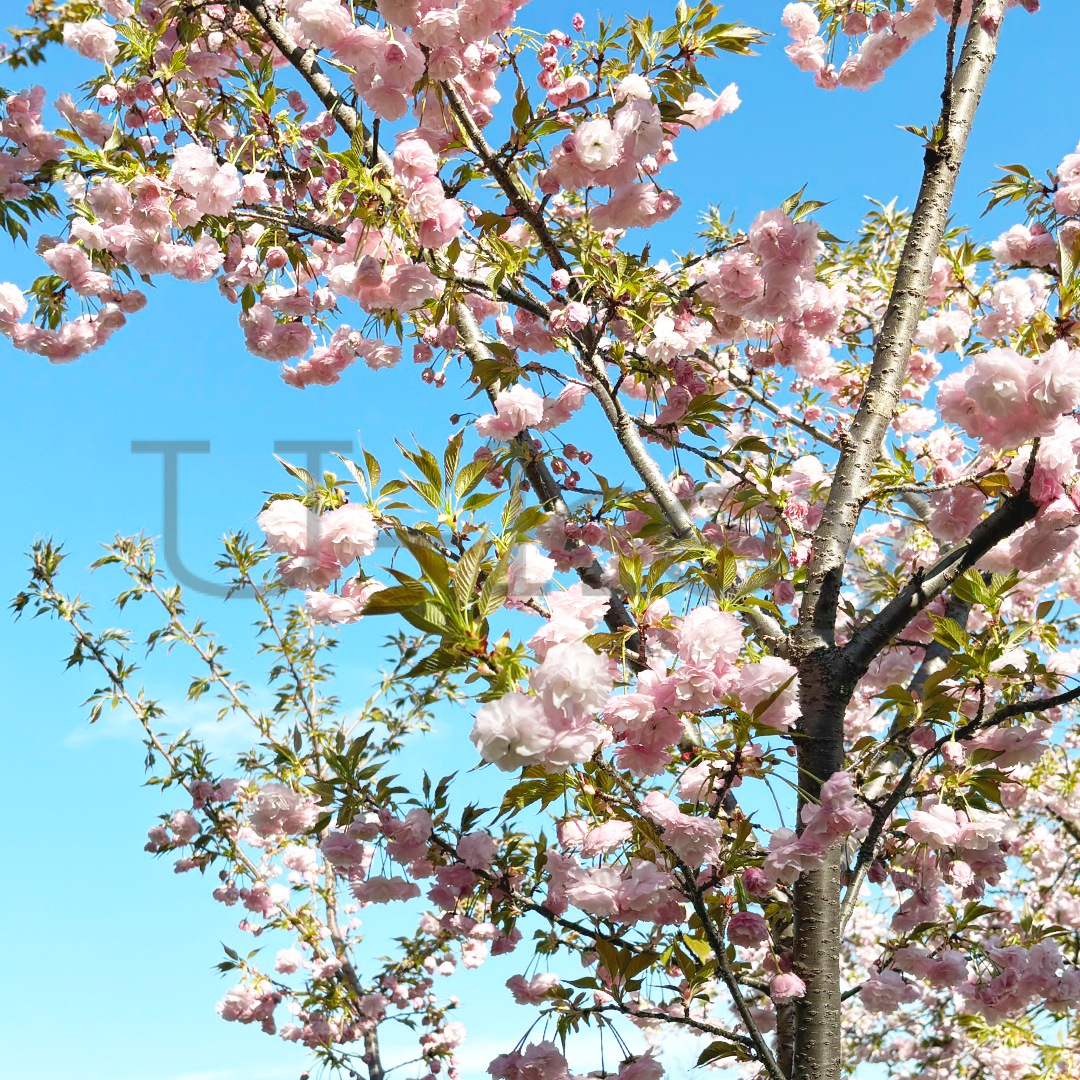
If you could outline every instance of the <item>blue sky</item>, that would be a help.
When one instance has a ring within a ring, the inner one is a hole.
[[[79,703],[97,683],[88,675],[61,671],[66,639],[56,625],[2,619],[0,633],[7,693],[3,802],[9,882],[0,901],[7,941],[0,993],[0,1040],[10,1073],[45,1080],[266,1080],[297,1075],[304,1055],[252,1029],[221,1023],[212,1010],[225,985],[214,970],[222,939],[236,943],[235,916],[209,900],[207,883],[142,853],[145,829],[166,805],[142,786],[142,749],[132,724],[110,719],[89,730]],[[227,529],[252,528],[263,490],[287,486],[271,454],[275,439],[362,439],[392,468],[392,437],[413,432],[433,446],[441,444],[463,397],[452,384],[441,391],[422,385],[410,365],[378,373],[352,368],[337,386],[297,392],[282,385],[273,366],[244,352],[235,313],[213,287],[162,283],[150,291],[150,305],[104,348],[70,365],[54,366],[0,342],[4,411],[2,442],[7,509],[0,522],[0,593],[11,597],[24,582],[24,551],[36,534],[63,538],[69,551],[67,586],[100,600],[109,590],[83,573],[99,542],[116,532],[161,532],[161,459],[129,453],[132,439],[209,439],[211,453],[181,459],[181,550],[190,568],[208,574],[218,538]],[[921,165],[919,142],[898,125],[933,122],[940,85],[943,36],[924,40],[869,93],[820,93],[784,59],[779,1],[743,0],[726,5],[725,14],[777,33],[754,58],[724,58],[709,72],[715,88],[737,81],[744,104],[732,117],[679,141],[680,162],[664,175],[685,203],[663,232],[650,236],[654,253],[689,244],[698,213],[715,201],[743,222],[807,183],[807,196],[830,201],[819,217],[838,236],[850,235],[870,196],[912,203]],[[1037,172],[1055,165],[1080,137],[1070,106],[1080,95],[1075,53],[1080,16],[1076,0],[1045,0],[1042,14],[1011,13],[961,177],[954,213],[991,238],[1015,220],[1007,208],[977,222],[994,164],[1025,162]],[[454,982],[474,1044],[464,1055],[465,1076],[479,1076],[490,1057],[514,1042],[529,1022],[498,990],[516,966],[510,958]],[[472,764],[465,715],[447,716],[422,748],[451,766]],[[359,694],[373,665],[371,632],[348,632],[339,655],[345,683]],[[252,617],[249,606],[204,599],[197,606],[228,639],[238,637]],[[524,8],[522,22],[538,29],[567,25],[574,6],[558,1]],[[3,249],[0,277],[26,285],[42,264],[21,250]],[[46,82],[51,95],[74,86],[84,71],[60,53]],[[189,665],[179,665],[154,682],[155,695],[179,703]],[[238,743],[233,729],[213,730],[209,708],[183,716],[225,749]],[[377,914],[368,920],[373,937],[385,932]]]

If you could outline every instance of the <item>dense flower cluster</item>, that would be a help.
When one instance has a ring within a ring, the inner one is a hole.
[[[190,684],[192,700],[213,687],[258,735],[225,778],[197,738],[161,736],[160,705],[126,689],[131,676],[54,587],[56,552],[38,546],[33,599],[78,629],[76,659],[105,665],[111,695],[136,709],[166,788],[190,793],[150,828],[146,847],[182,871],[218,872],[208,892],[272,949],[228,956],[220,1016],[307,1046],[325,1063],[375,1071],[380,1024],[392,1019],[416,1030],[423,1080],[456,1076],[464,1029],[436,981],[532,943],[505,995],[565,1035],[593,1022],[638,1026],[651,1046],[678,1024],[717,1036],[708,1050],[781,1080],[794,1001],[842,990],[845,1055],[904,1078],[1072,1076],[1080,1065],[1043,1037],[1079,1001],[1077,835],[1075,620],[1055,604],[1080,599],[1080,355],[1074,275],[1080,256],[1080,148],[1042,182],[1013,165],[990,190],[1027,213],[990,243],[920,220],[937,249],[905,254],[908,214],[878,203],[849,242],[825,233],[801,193],[736,225],[709,214],[697,250],[655,261],[624,233],[669,219],[680,202],[658,179],[682,139],[741,105],[735,83],[712,94],[696,64],[762,36],[681,4],[670,29],[632,20],[621,34],[517,33],[515,2],[281,0],[183,9],[117,0],[79,9],[33,6],[48,35],[98,66],[86,103],[57,96],[58,130],[45,126],[41,87],[7,97],[0,120],[0,205],[63,222],[35,243],[47,270],[28,293],[0,282],[0,331],[17,347],[63,362],[99,346],[146,302],[133,277],[216,283],[253,355],[277,363],[291,387],[330,386],[359,358],[374,372],[412,356],[426,385],[447,386],[457,367],[476,394],[443,447],[402,451],[409,468],[388,482],[370,453],[343,480],[290,467],[304,491],[274,494],[257,515],[264,546],[231,537],[223,567],[257,599],[273,702],[263,712],[171,590],[158,590],[148,541],[116,541],[109,554],[168,615],[147,641],[191,646],[209,673]],[[869,88],[920,37],[994,35],[1010,6],[1005,0],[778,4],[787,57],[821,87]],[[400,618],[378,693],[358,707],[331,694],[322,625],[350,622]],[[471,779],[436,775],[431,760],[410,791],[394,759],[460,705],[471,720]],[[569,1061],[547,1036],[492,1061],[494,1080],[571,1080]],[[415,926],[389,959],[362,956],[359,914],[380,904]],[[658,1057],[626,1051],[618,1080],[659,1080]],[[381,536],[401,542],[377,579],[364,568]],[[900,297],[890,305],[892,279],[914,269]]]

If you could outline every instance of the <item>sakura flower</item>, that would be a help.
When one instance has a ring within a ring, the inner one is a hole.
[[[901,1004],[913,1001],[919,996],[915,987],[905,981],[899,972],[889,969],[885,969],[872,975],[861,987],[859,997],[868,1010],[872,1012],[892,1012]]]
[[[743,640],[741,624],[732,614],[709,607],[702,607],[693,610],[683,617],[678,630],[678,653],[682,660],[695,665],[708,665],[720,660],[730,664],[737,659]]]
[[[726,928],[727,937],[730,942],[736,945],[754,947],[767,940],[769,935],[768,925],[763,917],[755,912],[745,911],[740,911],[734,913],[728,921]]]
[[[543,418],[544,406],[543,399],[532,390],[518,384],[508,389],[500,391],[495,398],[496,413],[481,416],[473,423],[480,438],[491,438],[501,441],[508,441],[528,427],[539,424]]]
[[[378,528],[370,511],[366,508],[354,503],[346,503],[320,517],[321,539],[330,545],[338,562],[343,565],[370,554],[374,551]]]
[[[582,642],[568,642],[551,647],[541,664],[529,674],[530,684],[550,711],[564,716],[571,722],[579,721],[600,711],[611,691],[613,682],[610,660]]]
[[[112,65],[118,54],[117,36],[114,29],[102,20],[93,17],[82,22],[66,22],[63,27],[63,41],[66,46],[73,49],[82,56]]]
[[[955,845],[959,835],[956,812],[944,804],[936,803],[923,810],[912,811],[909,821],[902,831],[918,843],[925,843],[934,848],[946,848]]]
[[[552,988],[559,985],[561,981],[558,976],[551,973],[537,973],[528,981],[521,975],[516,975],[507,980],[505,985],[511,990],[515,1003],[522,1005],[538,1005]]]
[[[555,561],[543,555],[535,545],[525,544],[519,547],[509,565],[507,592],[508,599],[515,600],[527,599],[540,595],[545,584],[551,580],[557,565]]]
[[[318,811],[314,801],[307,797],[303,797],[284,784],[275,780],[261,785],[248,807],[248,818],[252,828],[258,836],[268,837],[305,832],[313,825],[318,815]]]
[[[258,515],[257,522],[265,536],[267,544],[271,551],[300,555],[308,553],[317,543],[319,532],[319,519],[297,499],[275,499]]]
[[[805,996],[806,988],[803,980],[793,973],[782,973],[775,976],[770,980],[769,987],[770,996],[774,1003],[783,1004]]]
[[[458,855],[467,866],[475,870],[486,870],[491,866],[495,858],[496,846],[490,835],[483,832],[474,832],[464,836],[459,840],[456,850]]]
[[[737,693],[744,710],[753,714],[764,701],[775,698],[756,718],[759,723],[781,730],[791,729],[799,715],[797,671],[791,664],[779,657],[767,655],[757,662],[744,665],[739,672],[739,684]]]
[[[420,889],[416,884],[397,877],[374,876],[366,879],[358,879],[352,882],[351,891],[354,897],[362,903],[386,903],[414,898],[420,896]]]

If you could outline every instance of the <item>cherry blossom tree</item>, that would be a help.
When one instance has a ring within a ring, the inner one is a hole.
[[[237,312],[244,344],[298,389],[366,377],[411,352],[424,383],[462,385],[485,403],[404,455],[398,478],[368,453],[320,476],[288,464],[296,488],[271,496],[258,516],[263,542],[230,536],[219,568],[257,600],[270,700],[228,669],[224,649],[161,574],[147,538],[116,538],[99,562],[127,575],[118,606],[142,598],[163,613],[145,645],[192,650],[202,666],[189,697],[213,693],[251,725],[254,747],[224,767],[137,686],[125,631],[92,629],[85,603],[59,589],[60,548],[37,541],[30,585],[14,606],[63,619],[74,637],[69,664],[93,664],[105,679],[90,707],[125,706],[142,722],[155,780],[179,806],[151,828],[147,848],[201,874],[259,947],[228,951],[221,1016],[306,1045],[323,1063],[381,1080],[380,1025],[398,1020],[417,1030],[421,1077],[450,1072],[464,1032],[436,978],[503,952],[522,956],[506,998],[545,1017],[547,1038],[523,1033],[488,1069],[494,1080],[566,1080],[569,1032],[638,1026],[653,1049],[611,1064],[621,1080],[657,1080],[666,1036],[682,1030],[706,1037],[699,1065],[776,1079],[827,1080],[865,1064],[898,1076],[1074,1077],[1080,950],[1076,601],[1080,596],[1079,151],[1045,174],[1012,165],[990,184],[991,199],[1023,218],[989,245],[948,223],[954,186],[1004,19],[1036,17],[1036,0],[825,0],[782,7],[790,59],[824,92],[866,89],[920,37],[945,56],[940,116],[923,130],[924,176],[911,213],[878,202],[849,242],[821,231],[802,192],[737,226],[712,213],[684,257],[655,262],[634,231],[666,220],[680,202],[660,181],[678,143],[739,106],[734,82],[714,94],[702,68],[728,73],[762,35],[680,2],[669,26],[651,17],[536,34],[517,26],[513,0],[235,0],[223,3],[35,0],[4,58],[18,68],[66,46],[100,65],[81,102],[35,89],[6,97],[0,129],[0,221],[17,240],[39,219],[61,231],[34,239],[48,270],[28,288],[0,284],[0,328],[16,347],[64,363],[97,347],[147,303],[136,279],[214,280]],[[390,771],[409,738],[445,709],[468,709],[481,784],[426,773],[415,788]],[[391,626],[385,678],[365,703],[335,697],[328,649],[361,618]],[[396,905],[403,930],[390,960],[365,958],[355,912],[370,904]]]

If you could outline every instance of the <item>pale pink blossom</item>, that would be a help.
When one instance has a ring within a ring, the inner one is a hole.
[[[282,783],[271,781],[262,785],[248,805],[248,819],[251,827],[258,836],[267,837],[301,833],[311,828],[318,816],[318,809],[312,799],[301,795]]]
[[[271,551],[301,556],[318,547],[319,519],[297,499],[275,499],[258,515],[257,522]]]
[[[355,503],[347,503],[321,516],[318,523],[322,541],[330,545],[338,562],[344,566],[358,558],[366,557],[374,551],[378,530],[373,516],[367,508]]]
[[[793,973],[782,973],[773,977],[769,984],[769,994],[774,1003],[783,1004],[804,997],[806,992],[806,987],[802,979]]]
[[[781,17],[781,24],[786,27],[792,39],[796,41],[804,40],[817,34],[820,24],[809,3],[799,2],[786,4]]]
[[[529,682],[545,706],[551,713],[563,716],[571,723],[579,722],[598,713],[605,703],[613,685],[611,660],[582,642],[569,642],[552,646],[541,664],[530,672]]]
[[[488,870],[494,861],[496,853],[496,846],[490,835],[484,832],[474,832],[461,837],[456,848],[457,853],[465,865],[475,870]]]
[[[354,880],[350,887],[353,896],[362,903],[386,903],[414,898],[420,896],[420,889],[416,884],[397,877],[374,876],[364,879]]]
[[[781,730],[788,730],[793,726],[799,715],[798,693],[799,683],[796,668],[780,657],[765,655],[760,661],[742,666],[739,671],[739,683],[737,692],[742,708],[747,712],[755,715],[756,722]],[[771,698],[774,699],[758,713],[759,707]]]
[[[497,394],[494,402],[496,413],[483,415],[476,420],[474,426],[480,438],[491,438],[501,441],[509,441],[525,429],[538,424],[543,420],[544,402],[540,395],[526,387],[516,384],[514,386]]]
[[[561,984],[559,977],[552,973],[537,973],[528,981],[521,975],[516,975],[507,980],[505,985],[510,989],[516,1004],[523,1005],[535,1005],[540,1003],[551,989]]]
[[[63,27],[63,41],[66,46],[78,52],[81,56],[104,63],[112,64],[118,56],[117,34],[112,27],[100,19],[91,18],[81,22],[66,22]]]
[[[878,1013],[894,1011],[900,1004],[912,1002],[918,997],[917,989],[905,981],[899,972],[889,969],[873,973],[860,988],[859,997],[869,1011]]]
[[[728,921],[726,928],[727,938],[732,944],[751,947],[757,946],[768,939],[769,935],[768,925],[765,919],[758,913],[747,911],[739,911],[734,913]]]
[[[303,963],[303,954],[297,948],[280,949],[275,956],[274,970],[280,973],[287,974],[297,971]]]
[[[678,654],[683,661],[692,664],[702,666],[721,661],[731,664],[737,659],[743,643],[742,626],[732,614],[706,606],[691,610],[681,621],[678,628]]]
[[[519,547],[509,565],[507,591],[508,599],[515,600],[529,599],[542,594],[543,588],[551,579],[556,569],[556,562],[541,553],[538,547],[532,544],[524,544]]]

